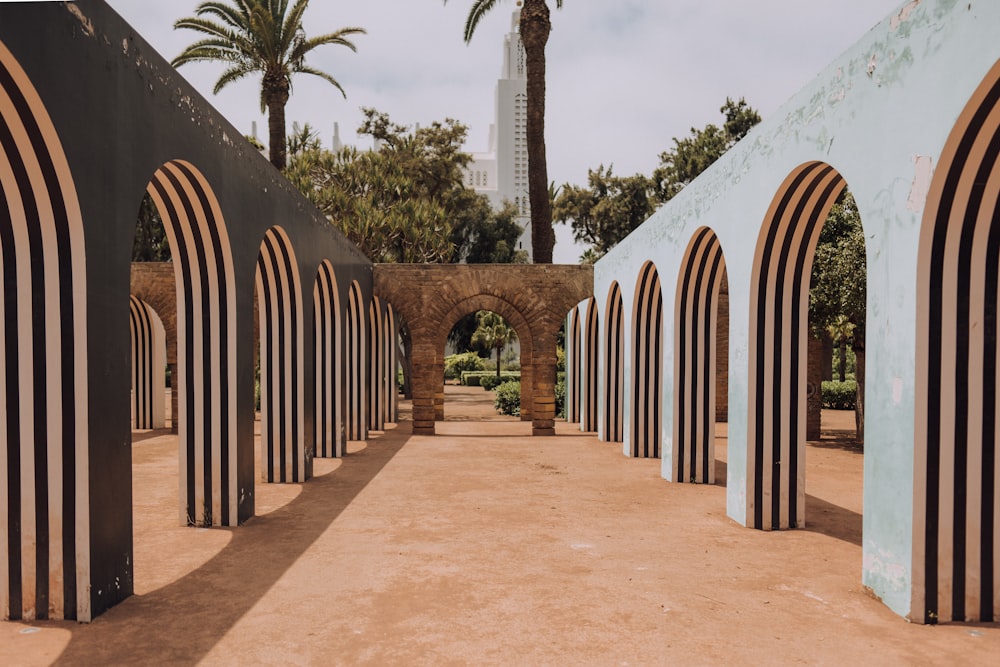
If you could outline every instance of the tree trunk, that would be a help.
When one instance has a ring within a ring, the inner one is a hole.
[[[856,415],[857,443],[863,447],[864,441],[865,415],[865,352],[864,348],[855,346],[854,350],[856,357],[856,371],[855,373],[857,386],[856,393]]]
[[[289,96],[289,85],[287,80],[280,76],[265,75],[262,85],[264,90],[268,113],[269,143],[269,160],[278,170],[283,170],[286,165],[285,109]]]
[[[839,379],[840,382],[845,382],[846,378],[846,359],[847,343],[845,338],[841,336],[839,347],[839,363],[838,367]]]
[[[533,263],[552,263],[552,254],[555,241],[549,197],[544,127],[545,107],[545,83],[546,71],[545,48],[551,29],[549,8],[544,0],[526,0],[522,9],[519,27],[525,50],[527,74],[527,131],[528,173],[532,251]]]
[[[501,358],[504,345],[498,345],[496,349],[497,350],[496,375],[498,381],[501,377]]]

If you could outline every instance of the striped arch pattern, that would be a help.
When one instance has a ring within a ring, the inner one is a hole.
[[[51,618],[90,621],[90,523],[86,301],[87,293],[82,217],[74,183],[60,140],[35,89],[5,46],[0,42],[0,288],[0,379],[0,481],[0,523],[4,540],[0,544],[0,618],[9,619]]]
[[[368,406],[369,430],[384,431],[383,395],[385,371],[385,349],[383,343],[383,320],[381,306],[381,300],[375,296],[369,306],[369,334],[368,347],[371,351],[368,384]]]
[[[173,260],[177,290],[178,371],[181,525],[237,526],[239,493],[237,478],[235,282],[230,243],[218,201],[203,175],[191,163],[175,160],[163,165],[155,174],[146,188],[163,220]]]
[[[339,295],[333,267],[329,260],[324,260],[320,265],[313,293],[315,320],[316,365],[315,412],[315,432],[316,456],[324,458],[340,457],[344,455],[343,403],[341,396],[342,356],[341,323]]]
[[[921,232],[918,277],[918,319],[915,446],[914,551],[912,617],[927,623],[946,621],[994,622],[1000,620],[1000,498],[997,487],[1000,474],[997,427],[998,409],[997,388],[999,379],[997,323],[1000,240],[1000,66],[998,62],[972,98],[949,137],[928,198]]]
[[[391,304],[387,304],[385,316],[383,320],[383,339],[382,344],[384,349],[385,369],[383,387],[383,418],[385,423],[396,423],[398,419],[398,400],[397,377],[398,358],[395,314]]]
[[[356,281],[352,281],[349,292],[348,317],[346,336],[346,353],[348,374],[347,381],[347,406],[346,423],[348,440],[364,440],[367,436],[367,421],[365,417],[366,367],[366,350],[365,317],[360,286]]]
[[[303,403],[304,399],[303,324],[301,289],[295,254],[287,235],[280,227],[273,227],[266,232],[259,252],[256,273],[256,287],[259,300],[261,427],[261,445],[262,477],[266,482],[306,482]]]
[[[623,442],[623,386],[624,382],[623,345],[623,304],[620,286],[616,280],[611,286],[607,300],[603,352],[605,361],[603,379],[604,400],[603,429],[600,435],[604,441],[615,442]]]
[[[647,261],[642,268],[637,282],[636,297],[633,313],[633,342],[631,433],[630,456],[644,458],[658,458],[660,454],[662,411],[662,324],[663,302],[658,274],[653,263]]]
[[[580,337],[580,323],[579,308],[575,307],[569,312],[568,329],[565,337],[566,347],[565,351],[566,359],[566,391],[565,400],[566,422],[571,423],[576,423],[580,421],[580,384],[582,380],[581,376]]]
[[[593,432],[597,431],[598,415],[598,370],[599,336],[598,310],[596,300],[592,296],[587,303],[585,323],[581,335],[581,377],[580,414],[581,432]]]
[[[801,527],[805,525],[804,452],[806,437],[806,404],[809,283],[814,252],[822,228],[831,207],[846,184],[841,175],[828,164],[813,162],[800,166],[786,180],[771,204],[757,244],[750,299],[750,360],[748,398],[748,523],[755,528],[766,530]]]
[[[161,320],[155,312],[148,304],[134,296],[130,296],[130,317],[132,374],[132,407],[133,429],[152,429],[163,428],[165,424],[165,368],[166,364],[165,331]]]
[[[698,230],[688,247],[683,262],[675,300],[674,413],[670,481],[714,484],[715,478],[714,462],[717,342],[718,301],[725,269],[724,259],[718,238],[709,228]]]

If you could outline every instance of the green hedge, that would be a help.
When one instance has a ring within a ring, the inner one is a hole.
[[[561,377],[557,382],[554,389],[556,406],[556,416],[560,418],[565,418],[566,414],[565,408],[566,386],[564,377]]]
[[[496,377],[496,371],[481,371],[463,371],[460,376],[460,383],[465,386],[482,386],[481,379],[487,377]],[[520,371],[502,371],[501,376],[503,380],[515,380],[520,381]]]
[[[834,381],[826,381],[822,382],[822,407],[827,409],[848,410],[854,410],[856,406],[856,400],[857,384],[854,380],[849,380],[844,382]]]
[[[520,381],[509,380],[498,385],[496,389],[496,397],[494,402],[494,406],[498,413],[507,415],[520,416]]]
[[[445,379],[457,379],[463,372],[470,371],[480,371],[485,369],[485,361],[474,352],[466,352],[468,353],[457,354],[446,356],[444,362],[444,373]]]

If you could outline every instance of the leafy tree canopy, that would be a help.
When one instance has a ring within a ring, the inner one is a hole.
[[[657,204],[655,181],[640,174],[624,177],[614,175],[612,165],[606,169],[602,164],[595,170],[588,170],[588,187],[583,187],[567,184],[561,187],[553,205],[553,219],[562,223],[571,223],[575,240],[591,245],[580,260],[593,263],[643,222],[654,212]]]
[[[653,179],[656,183],[659,202],[667,202],[715,162],[749,132],[753,127],[761,122],[760,114],[746,103],[744,97],[735,102],[729,97],[720,109],[725,121],[721,127],[709,123],[702,129],[692,128],[689,136],[681,139],[673,138],[674,147],[660,154],[660,166],[654,171]]]
[[[588,183],[586,187],[564,184],[558,191],[553,204],[553,219],[560,223],[571,223],[576,241],[591,244],[580,259],[585,262],[595,262],[645,221],[662,204],[672,198],[748,133],[752,127],[761,121],[760,115],[742,97],[738,101],[728,98],[720,110],[724,117],[722,127],[710,123],[701,130],[692,128],[690,136],[681,139],[673,138],[673,148],[660,154],[660,164],[650,178],[640,174],[625,177],[614,175],[611,165],[606,170],[603,165],[588,171]]]
[[[357,132],[373,137],[379,149],[365,152],[349,148],[338,153],[322,150],[311,137],[308,125],[289,141],[291,159],[285,175],[353,242],[375,262],[423,262],[476,261],[509,262],[518,259],[514,247],[521,232],[510,211],[493,212],[487,199],[464,186],[464,169],[472,157],[461,150],[468,129],[453,118],[411,131],[408,127],[392,122],[387,114],[365,107],[365,118]]]

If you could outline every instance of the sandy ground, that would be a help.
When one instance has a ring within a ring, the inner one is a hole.
[[[911,626],[861,590],[861,455],[849,444],[850,414],[825,414],[828,438],[808,448],[807,529],[769,533],[744,529],[725,515],[725,439],[719,439],[718,485],[667,484],[659,475],[659,461],[625,459],[619,448],[560,422],[555,438],[530,438],[530,424],[494,416],[482,389],[448,387],[447,416],[436,437],[412,437],[406,421],[365,443],[352,443],[344,460],[316,460],[314,480],[302,485],[257,485],[259,515],[237,530],[178,527],[176,438],[159,432],[135,434],[135,596],[87,625],[62,622],[0,623],[0,664],[364,664],[429,665],[496,664],[533,665],[788,664],[996,664],[1000,651],[1000,629],[995,625]],[[491,420],[463,423],[462,416]]]

